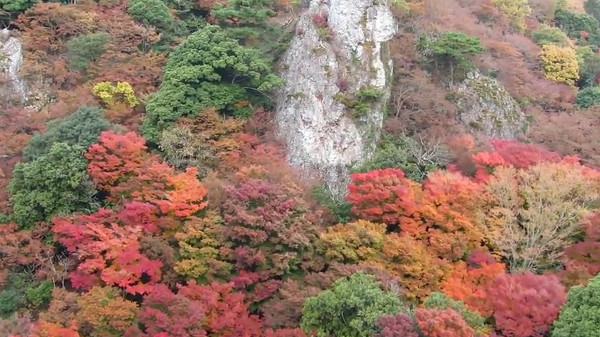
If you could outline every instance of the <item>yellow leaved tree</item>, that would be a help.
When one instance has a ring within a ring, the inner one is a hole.
[[[555,45],[544,45],[540,54],[540,58],[543,72],[546,77],[560,83],[564,83],[573,86],[579,77],[579,66],[576,52],[574,49],[567,47],[562,47]]]

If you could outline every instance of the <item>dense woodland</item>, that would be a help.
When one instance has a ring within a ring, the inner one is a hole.
[[[293,25],[280,26],[304,13],[303,3],[291,0],[84,0],[60,2],[0,0],[0,21],[22,40],[25,60],[21,72],[34,94],[25,105],[17,96],[0,101],[0,336],[29,337],[295,337],[308,336],[368,337],[587,337],[600,336],[600,127],[600,0],[574,1],[532,0],[390,0],[400,28],[390,47],[394,65],[394,85],[380,144],[372,159],[353,169],[348,196],[331,196],[318,180],[301,177],[285,161],[285,149],[275,136],[269,92],[283,83],[277,75],[277,60],[294,34]],[[487,139],[457,123],[453,85],[474,68],[500,81],[528,114],[529,130],[518,140]],[[326,30],[327,18],[316,14],[312,22]]]

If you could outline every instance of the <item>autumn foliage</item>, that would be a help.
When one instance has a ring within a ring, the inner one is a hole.
[[[144,139],[135,133],[118,134],[111,132],[103,132],[99,138],[99,143],[90,146],[86,155],[89,162],[88,170],[94,182],[101,188],[110,191],[109,199],[113,201],[127,199],[150,203],[157,206],[162,214],[171,214],[177,217],[187,217],[204,208],[208,204],[203,200],[207,192],[197,179],[197,172],[196,168],[190,168],[182,173],[177,173],[169,165],[159,162],[156,156],[147,153]]]
[[[430,337],[474,337],[474,331],[456,311],[450,310],[417,309],[415,313],[416,322],[421,332]]]
[[[150,214],[141,211],[136,218],[129,218],[125,216],[128,211],[125,207],[125,213],[117,213],[111,210],[101,209],[92,215],[80,215],[75,218],[55,218],[53,222],[53,231],[58,237],[58,241],[66,247],[70,253],[75,254],[81,262],[74,271],[70,273],[70,279],[73,285],[78,288],[88,289],[94,285],[101,284],[113,285],[121,287],[131,294],[149,292],[151,285],[160,281],[162,263],[148,258],[141,253],[139,240],[144,230],[140,223]],[[149,210],[144,204],[136,204],[135,206],[143,207],[145,212]],[[143,276],[148,279],[147,283],[142,281]]]
[[[449,276],[442,284],[441,288],[443,292],[452,298],[463,302],[471,309],[476,311],[486,317],[491,316],[493,311],[492,304],[487,291],[488,287],[498,275],[504,274],[505,270],[504,264],[497,262],[489,255],[476,250],[466,262],[459,262]]]
[[[488,297],[492,305],[496,327],[505,336],[523,337],[525,336],[542,337],[549,331],[552,323],[558,316],[560,308],[566,301],[565,290],[556,277],[551,275],[537,275],[530,272],[515,274],[501,274],[487,287]]]
[[[232,284],[224,284],[198,285],[192,282],[191,284],[180,288],[177,294],[173,293],[164,285],[156,285],[144,302],[143,306],[137,316],[138,324],[142,324],[144,331],[134,325],[125,332],[125,337],[153,337],[158,336],[181,337],[200,337],[210,335],[260,337],[261,325],[257,317],[248,314],[247,308],[243,303],[243,295],[231,293]]]
[[[323,4],[308,9],[296,0],[64,1],[0,0],[0,22],[21,45],[23,59],[18,75],[25,83],[27,99],[3,93],[14,79],[0,70],[0,336],[18,337],[308,337],[316,334],[349,337],[554,337],[577,330],[585,337],[600,329],[597,322],[599,306],[594,302],[595,276],[600,270],[600,148],[597,141],[600,109],[580,103],[583,94],[597,92],[600,31],[597,0],[559,2],[536,0],[430,0],[390,1],[390,8],[398,22],[411,29],[400,29],[385,48],[385,58],[393,61],[391,92],[375,154],[377,165],[351,172],[347,195],[329,195],[314,171],[291,168],[279,134],[274,87],[281,84],[274,68],[290,42],[317,31],[324,33],[338,18]],[[512,97],[486,97],[493,112],[508,102],[512,110],[527,117],[511,139],[490,138],[509,116],[498,114],[490,133],[456,118],[468,110],[455,99],[473,72],[497,82]],[[351,93],[359,83],[340,66],[322,69],[339,91]],[[328,34],[337,55],[343,34]],[[53,158],[31,165],[56,145]],[[295,23],[299,17],[314,26],[307,32]],[[325,92],[315,95],[327,103]],[[318,45],[310,51],[319,57]]]

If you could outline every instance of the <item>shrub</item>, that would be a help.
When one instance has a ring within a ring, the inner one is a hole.
[[[562,47],[566,47],[570,45],[570,41],[568,36],[562,31],[556,27],[551,27],[547,25],[542,25],[531,33],[531,39],[539,45],[541,46],[549,44],[557,45]]]
[[[567,297],[567,302],[560,311],[558,319],[554,322],[551,334],[551,337],[587,337],[597,335],[600,330],[600,274],[589,281],[587,285],[583,285],[572,287],[569,291]]]
[[[592,87],[588,87],[581,90],[577,93],[576,100],[576,104],[578,108],[584,109],[589,107],[594,106],[600,105],[600,86],[596,86]]]
[[[328,23],[328,20],[327,13],[324,12],[320,13],[322,12],[313,14],[312,18],[312,22],[319,28],[322,28],[327,27]]]
[[[574,49],[566,47],[561,47],[554,45],[544,45],[540,55],[543,71],[546,77],[560,83],[563,83],[574,86],[579,77],[579,66],[576,53]]]
[[[92,33],[76,37],[68,41],[66,45],[67,47],[67,55],[70,67],[75,70],[80,72],[84,72],[91,62],[97,61],[106,50],[106,46],[110,39],[109,33],[99,32],[97,33]]]
[[[307,298],[303,306],[301,326],[304,331],[308,333],[314,331],[320,336],[371,337],[377,330],[376,324],[381,316],[395,314],[401,309],[401,303],[396,294],[382,290],[373,276],[358,272],[347,278],[342,278],[335,282],[332,289],[323,291],[316,296]]]

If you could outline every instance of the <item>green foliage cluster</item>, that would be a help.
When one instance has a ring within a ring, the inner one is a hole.
[[[28,163],[19,163],[15,166],[12,179],[8,188],[10,195],[10,202],[13,209],[13,219],[22,227],[30,227],[38,221],[48,220],[51,216],[59,214],[68,214],[76,211],[89,210],[93,204],[96,191],[87,172],[87,162],[83,156],[85,149],[78,145],[70,145],[62,142],[53,144],[50,148],[48,153]]]
[[[210,25],[191,35],[172,52],[164,70],[163,82],[158,92],[149,99],[146,106],[146,114],[142,128],[143,135],[151,142],[158,142],[162,131],[181,117],[195,117],[205,109],[212,108],[237,116],[248,116],[251,112],[251,106],[240,102],[249,102],[262,101],[266,92],[281,84],[281,79],[272,72],[271,64],[263,58],[259,51],[240,45],[238,41],[232,38],[218,26]]]
[[[351,204],[347,202],[344,198],[337,197],[337,196],[329,191],[325,185],[315,185],[312,191],[312,195],[319,204],[329,210],[335,218],[337,223],[346,223],[350,221],[353,216],[351,210]]]
[[[163,0],[131,0],[128,4],[127,11],[134,19],[146,25],[152,26],[162,31],[168,31],[172,29],[175,21],[169,12],[169,9]]]
[[[420,36],[417,47],[425,58],[426,62],[435,66],[435,70],[441,67],[450,69],[450,77],[453,82],[456,75],[462,75],[472,68],[471,58],[484,52],[485,50],[481,44],[479,38],[469,36],[463,33],[450,31],[442,34],[441,36],[432,38],[425,36]]]
[[[217,3],[211,12],[211,16],[219,20],[219,24],[229,36],[238,40],[242,45],[256,49],[262,53],[264,58],[270,62],[274,62],[287,48],[289,42],[293,36],[293,31],[289,29],[284,29],[279,25],[269,23],[267,20],[276,14],[273,9],[275,2],[274,0],[228,0],[227,2]]]
[[[55,286],[50,280],[40,281],[34,281],[29,274],[15,273],[10,273],[7,278],[0,293],[0,317],[6,318],[10,316],[19,309],[29,306],[35,308],[39,308],[49,303],[52,297],[52,290]]]
[[[11,12],[20,12],[24,11],[29,8],[35,4],[41,2],[38,0],[0,0],[0,8],[1,8],[6,11]]]
[[[553,44],[558,45],[564,47],[569,46],[570,42],[569,38],[560,28],[554,27],[549,26],[544,24],[542,25],[531,33],[531,39],[539,45]]]
[[[596,20],[600,21],[600,0],[586,0],[584,4],[584,8],[587,14],[593,16]]]
[[[569,290],[567,297],[567,302],[561,309],[558,319],[554,322],[551,337],[584,337],[597,336],[600,331],[600,274],[589,281],[587,285],[581,285],[573,287]]]
[[[577,93],[576,100],[576,104],[578,108],[587,108],[600,105],[600,86],[589,86],[591,87],[586,87],[582,89]]]
[[[69,65],[72,69],[83,73],[88,67],[90,63],[96,61],[106,51],[107,45],[110,40],[109,34],[105,32],[99,32],[82,35],[74,38],[68,41],[66,45],[67,49],[67,54]]]
[[[346,108],[350,109],[354,117],[358,118],[368,113],[372,106],[384,93],[379,89],[371,86],[365,86],[356,91],[353,95],[346,93],[339,92],[333,97],[338,101],[346,106]]]
[[[352,170],[355,172],[366,172],[379,169],[392,168],[398,168],[402,170],[410,180],[421,181],[426,178],[429,173],[436,170],[442,169],[449,163],[451,156],[449,149],[442,145],[434,144],[424,141],[419,141],[404,135],[394,137],[389,135],[384,135],[380,141],[376,151],[370,160]]]
[[[370,337],[377,331],[376,324],[380,316],[395,314],[401,310],[402,304],[396,294],[382,290],[379,283],[375,281],[374,276],[358,272],[349,277],[337,280],[331,289],[323,291],[316,296],[307,298],[303,305],[301,327],[307,333],[315,331],[319,337],[337,336],[352,337]]]
[[[259,25],[264,23],[267,19],[275,14],[272,8],[275,0],[228,0],[226,4],[218,3],[216,4],[211,12],[211,15],[216,18],[221,20],[225,19],[236,18],[241,25]]]
[[[562,31],[566,33],[569,37],[574,39],[580,43],[593,45],[597,45],[600,38],[600,28],[598,20],[591,15],[572,12],[565,9],[558,9],[555,14],[555,21]],[[586,42],[582,41],[581,32],[586,32],[589,36]]]
[[[47,154],[54,143],[61,142],[73,146],[77,146],[86,149],[92,144],[96,142],[100,133],[110,128],[110,124],[103,116],[103,112],[100,108],[94,107],[82,106],[72,114],[62,119],[55,120],[48,123],[46,132],[41,134],[36,134],[32,137],[23,151],[23,154],[26,160],[31,161]]]

